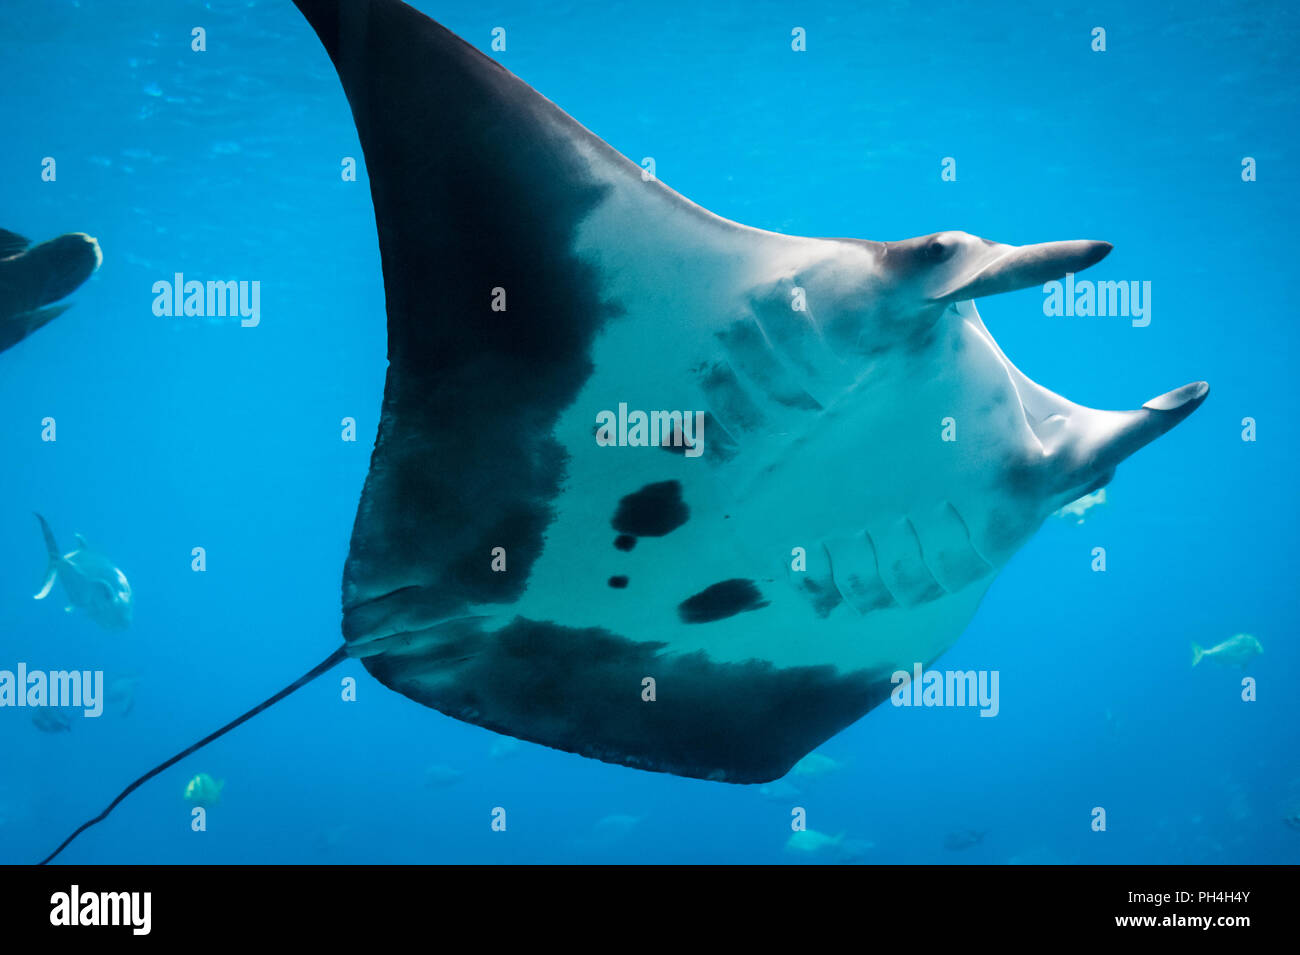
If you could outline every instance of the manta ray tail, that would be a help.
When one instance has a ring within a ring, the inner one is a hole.
[[[41,588],[33,597],[38,600],[43,599],[48,596],[52,589],[56,578],[59,563],[62,557],[51,529],[45,519],[39,513],[35,515],[40,524],[48,555],[48,563],[45,577]]]
[[[319,664],[293,682],[232,721],[153,768],[129,784],[100,814],[84,823],[71,834],[52,852],[38,864],[45,865],[59,855],[76,837],[89,828],[105,819],[124,799],[150,779],[239,726],[329,670],[347,657],[346,648],[340,647]]]

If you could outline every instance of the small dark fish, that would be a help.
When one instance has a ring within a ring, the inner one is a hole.
[[[133,709],[135,700],[135,689],[138,682],[138,677],[131,675],[117,677],[108,686],[106,697],[107,704],[123,717],[129,716]]]
[[[987,830],[983,831],[969,830],[962,830],[949,833],[945,838],[943,848],[950,851],[959,851],[971,848],[981,843],[987,834]]]
[[[425,786],[433,788],[439,788],[454,785],[463,779],[464,773],[457,769],[444,765],[431,765],[426,771],[424,777]]]
[[[32,721],[36,728],[43,732],[50,733],[66,732],[71,730],[72,726],[70,718],[62,709],[54,708],[41,708],[32,717]]]

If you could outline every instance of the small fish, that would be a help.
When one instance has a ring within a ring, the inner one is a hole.
[[[1087,511],[1106,502],[1106,489],[1102,488],[1065,505],[1054,512],[1054,516],[1066,519],[1073,519],[1077,525],[1083,525]]]
[[[43,732],[50,733],[66,732],[71,730],[72,726],[70,718],[61,708],[40,708],[32,717],[32,721],[36,728]]]
[[[812,855],[840,845],[844,839],[844,832],[832,837],[812,829],[807,829],[792,833],[785,845],[786,851]]]
[[[444,765],[438,764],[429,767],[425,773],[424,780],[426,787],[439,788],[450,786],[459,782],[465,776],[462,771]]]
[[[640,824],[643,817],[617,813],[605,816],[596,822],[593,828],[593,834],[604,840],[613,841],[623,838],[629,834]]]
[[[837,855],[840,862],[845,863],[858,863],[864,861],[876,847],[873,841],[862,839],[849,839],[839,847]]]
[[[841,764],[835,760],[818,752],[812,752],[800,760],[792,769],[791,774],[798,779],[809,780],[823,777],[837,771],[841,768]]]
[[[208,773],[198,773],[187,783],[184,793],[185,800],[198,806],[206,808],[214,805],[220,800],[225,781],[215,781]]]
[[[1114,733],[1122,733],[1124,721],[1109,708],[1106,708],[1104,712],[1104,719],[1107,729]]]
[[[1196,666],[1203,659],[1209,659],[1224,666],[1244,667],[1263,652],[1262,646],[1256,637],[1248,634],[1240,633],[1209,649],[1205,649],[1195,643],[1192,644],[1192,666]]]
[[[135,688],[138,682],[138,677],[130,675],[116,677],[108,686],[106,693],[106,703],[116,711],[122,717],[129,716],[133,709],[135,700]]]
[[[603,852],[615,847],[627,840],[641,823],[644,817],[621,813],[613,813],[603,817],[593,824],[590,830],[576,837],[573,844],[584,852]]]
[[[771,783],[762,785],[759,789],[760,795],[765,799],[777,802],[783,802],[799,799],[802,795],[802,791],[792,783],[785,779],[780,779]]]
[[[45,599],[52,590],[56,579],[62,584],[70,602],[65,610],[81,609],[94,621],[109,630],[124,630],[132,620],[132,592],[126,577],[107,557],[91,550],[80,535],[75,535],[79,548],[62,556],[48,523],[37,513],[49,560],[44,583],[34,599]]]
[[[1294,830],[1300,831],[1300,806],[1293,808],[1293,809],[1283,816],[1283,821],[1285,825]]]
[[[357,840],[353,825],[348,824],[342,824],[318,831],[312,843],[318,852],[332,854],[347,848]]]
[[[493,741],[489,751],[489,757],[495,759],[505,759],[517,755],[521,747],[519,740],[512,737],[499,737]]]
[[[947,834],[944,840],[943,848],[950,851],[961,851],[981,844],[988,831],[961,830]]]

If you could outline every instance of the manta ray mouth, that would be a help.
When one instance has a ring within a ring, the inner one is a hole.
[[[1193,381],[1147,400],[1136,411],[1099,410],[1073,402],[1030,379],[1009,360],[986,327],[972,299],[953,302],[949,308],[972,333],[980,337],[1001,363],[1020,402],[1026,425],[1036,441],[1042,459],[1043,491],[1053,501],[1062,494],[1078,496],[1107,484],[1118,464],[1183,421],[1203,403],[1209,392],[1208,381]]]

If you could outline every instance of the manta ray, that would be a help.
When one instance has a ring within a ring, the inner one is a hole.
[[[0,353],[11,348],[67,310],[71,304],[53,304],[79,288],[102,265],[102,253],[96,239],[84,233],[68,233],[33,246],[29,240],[15,233],[0,228]]]
[[[511,736],[629,767],[732,783],[769,782],[890,695],[893,672],[934,661],[958,639],[999,570],[1055,509],[1107,484],[1122,460],[1187,417],[1207,396],[1206,382],[1187,384],[1127,412],[1087,409],[1033,382],[1007,359],[980,318],[974,299],[1042,284],[1097,263],[1111,245],[1083,240],[1011,246],[953,230],[899,241],[808,238],[755,229],[714,215],[660,183],[496,62],[399,0],[295,0],[334,63],[358,131],[369,176],[384,277],[389,361],[378,433],[342,576],[343,646],[281,692],[134,782],[89,827],[142,783],[350,656],[390,689],[451,716]],[[608,440],[615,408],[620,441]]]

